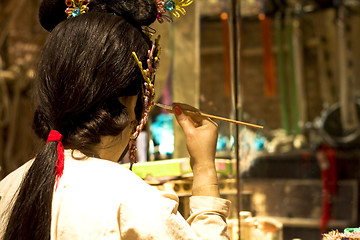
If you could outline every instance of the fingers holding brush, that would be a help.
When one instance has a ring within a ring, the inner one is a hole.
[[[174,103],[173,108],[175,115],[176,119],[183,130],[186,137],[186,142],[187,148],[191,157],[191,165],[193,166],[205,164],[206,166],[209,162],[213,162],[215,158],[216,148],[218,133],[217,124],[208,118],[202,116],[197,109],[185,104]]]
[[[203,125],[212,124],[217,127],[218,126],[213,120],[208,117],[202,115],[200,111],[198,109],[187,104],[181,103],[173,103],[173,108],[177,107],[180,108],[183,113],[187,116],[189,121],[191,121],[194,125],[196,127],[202,126]]]

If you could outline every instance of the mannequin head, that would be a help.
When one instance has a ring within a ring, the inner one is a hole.
[[[63,143],[65,148],[77,149],[86,154],[95,155],[94,147],[100,143],[101,139],[106,136],[121,136],[122,131],[129,126],[132,120],[130,115],[135,109],[128,109],[119,99],[126,99],[130,96],[136,96],[140,93],[143,79],[140,71],[131,54],[134,50],[142,61],[146,61],[146,54],[152,43],[140,28],[134,26],[121,17],[106,13],[91,12],[62,22],[52,31],[48,40],[45,45],[40,61],[35,90],[37,105],[34,121],[34,128],[37,134],[45,140],[50,130],[55,129],[64,136]],[[136,107],[136,115],[138,120],[142,111],[141,96]]]

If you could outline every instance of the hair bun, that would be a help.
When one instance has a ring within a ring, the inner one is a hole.
[[[65,10],[67,7],[65,3],[65,0],[42,0],[40,4],[39,11],[39,19],[40,23],[45,30],[51,31],[55,28],[57,24],[66,19],[67,17]]]
[[[89,5],[90,11],[105,12],[113,13],[117,15],[121,16],[125,18],[129,21],[136,25],[144,26],[148,26],[156,20],[157,12],[156,0],[91,0]],[[40,4],[39,11],[39,19],[40,23],[45,30],[52,31],[56,26],[56,25],[68,18],[67,17],[65,10],[67,7],[64,0],[42,0]]]
[[[131,22],[137,25],[144,26],[148,26],[156,20],[157,12],[156,0],[99,0],[104,1],[106,5],[107,11],[115,13],[117,15],[122,16]]]

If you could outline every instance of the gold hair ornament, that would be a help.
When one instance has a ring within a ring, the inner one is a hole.
[[[67,18],[75,17],[81,14],[85,13],[89,11],[88,5],[90,2],[90,0],[65,0],[65,4],[68,6],[65,11],[65,12],[68,16]]]
[[[193,4],[193,0],[157,0],[157,7],[158,11],[157,18],[160,23],[161,23],[165,20],[164,19],[170,22],[173,20],[169,17],[169,16],[165,14],[168,10],[174,17],[178,18],[182,15],[186,15],[186,11],[184,7],[189,6],[192,2]]]

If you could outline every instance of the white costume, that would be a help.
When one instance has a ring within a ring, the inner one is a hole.
[[[87,240],[118,239],[162,239],[166,240],[173,239],[228,239],[226,217],[229,213],[230,201],[213,197],[194,196],[190,198],[191,215],[186,222],[178,211],[179,200],[176,194],[172,192],[162,192],[149,185],[128,169],[114,162],[93,158],[78,159],[80,152],[74,152],[74,158],[71,150],[65,150],[65,163],[63,175],[53,196],[52,209],[51,240],[73,240],[82,239]],[[13,172],[0,182],[0,217],[9,208],[10,202],[32,161],[30,161]],[[6,228],[6,217],[0,221],[0,240]]]

